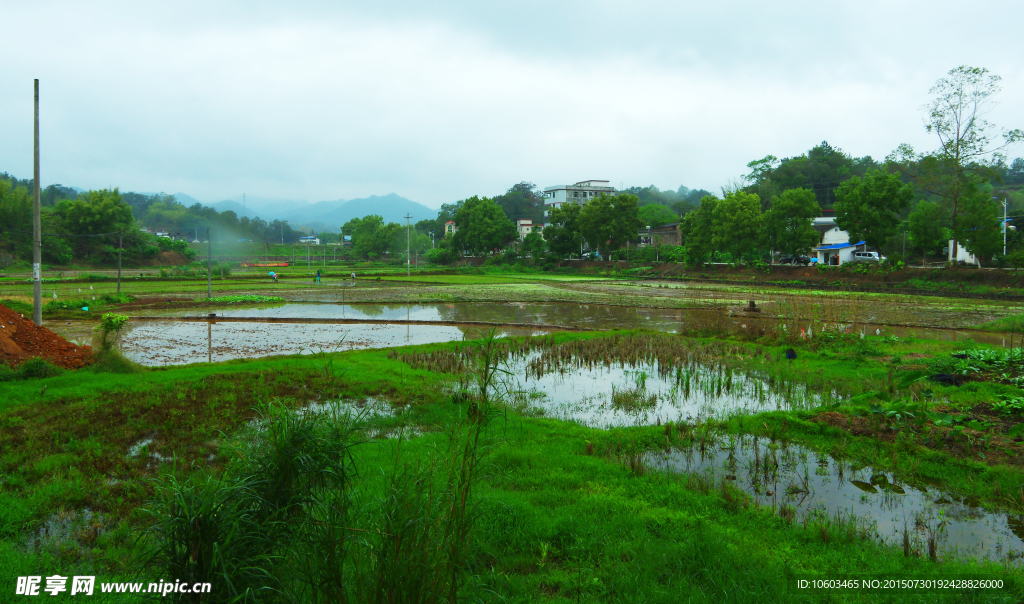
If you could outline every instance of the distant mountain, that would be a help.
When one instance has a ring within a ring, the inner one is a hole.
[[[359,199],[324,201],[313,203],[295,200],[248,200],[244,209],[239,201],[229,200],[205,204],[220,211],[233,211],[239,216],[258,217],[267,221],[286,220],[294,227],[304,227],[318,231],[339,229],[348,220],[374,214],[381,215],[385,222],[405,223],[405,214],[411,215],[411,222],[435,218],[437,211],[393,193],[383,196],[374,196]],[[180,192],[174,196],[186,206],[199,202]]]
[[[412,224],[419,220],[436,218],[438,212],[416,202],[409,200],[394,193],[383,196],[374,196],[346,201],[340,200],[319,202],[297,210],[288,219],[299,223],[314,222],[321,222],[332,228],[336,229],[353,218],[359,218],[373,214],[380,215],[387,222],[405,223],[405,216],[410,214]]]
[[[172,194],[176,201],[187,207],[189,207],[197,203],[203,203],[184,193],[179,192],[179,193]]]

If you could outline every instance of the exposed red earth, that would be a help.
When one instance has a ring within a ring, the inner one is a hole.
[[[75,369],[89,364],[92,359],[92,350],[90,346],[78,346],[73,344],[46,328],[34,324],[6,306],[0,305],[0,362],[11,367],[17,367],[31,358],[40,357],[55,365],[68,369]]]

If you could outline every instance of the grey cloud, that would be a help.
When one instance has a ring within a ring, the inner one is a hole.
[[[201,3],[11,3],[3,8],[8,22],[41,24],[9,30],[0,44],[0,169],[27,176],[31,170],[31,78],[42,78],[44,181],[91,187],[113,185],[132,190],[184,191],[204,201],[250,194],[312,201],[393,193],[434,206],[474,194],[495,194],[524,178],[545,185],[587,178],[674,188],[680,184],[713,189],[744,172],[746,161],[768,154],[796,155],[824,139],[857,155],[883,156],[902,141],[929,148],[919,110],[933,81],[960,63],[983,65],[1004,77],[1003,103],[991,118],[1009,126],[1024,126],[1023,92],[1020,41],[1008,35],[996,40],[989,24],[1019,22],[1024,12],[1017,2],[987,2],[971,7],[987,19],[949,21],[963,5],[948,3],[451,2],[417,2]],[[952,30],[962,42],[948,44]]]

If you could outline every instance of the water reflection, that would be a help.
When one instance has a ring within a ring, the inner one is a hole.
[[[710,367],[691,365],[660,373],[657,362],[632,366],[619,363],[550,368],[546,371],[537,371],[538,352],[510,362],[503,367],[506,376],[503,386],[509,396],[522,410],[598,428],[649,425],[665,422],[684,422],[758,413],[766,411],[813,408],[829,401],[832,393],[812,393],[804,385],[786,382],[774,384],[750,372],[735,372],[726,366]]]
[[[1024,552],[1024,520],[1022,516],[990,512],[978,506],[977,500],[949,495],[924,484],[904,482],[892,474],[818,453],[800,446],[747,435],[726,437],[701,434],[699,425],[683,447],[648,455],[647,464],[674,474],[686,474],[715,488],[724,481],[746,492],[758,503],[792,515],[798,520],[844,522],[857,528],[858,532],[897,546],[904,544],[917,554],[928,555],[928,540],[935,540],[940,558],[962,558],[1017,561]]]

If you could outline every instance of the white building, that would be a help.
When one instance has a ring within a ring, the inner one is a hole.
[[[819,265],[839,265],[854,261],[854,252],[866,250],[865,242],[851,243],[849,235],[846,231],[840,229],[836,224],[833,216],[823,216],[814,219],[812,226],[820,235],[819,246],[814,249]]]
[[[956,257],[954,258],[951,251],[953,240],[949,240],[946,248],[947,256],[949,262],[962,263],[969,265],[975,265],[981,267],[980,263],[976,257],[964,248],[961,242],[957,240],[956,251]]]
[[[545,217],[548,209],[559,206],[564,203],[570,202],[583,205],[589,200],[600,195],[608,195],[615,194],[616,190],[605,180],[588,180],[569,185],[560,185],[544,188]]]
[[[519,240],[521,241],[535,229],[540,229],[542,225],[535,225],[532,223],[532,219],[520,219],[516,221],[516,226],[518,233]]]
[[[314,245],[320,245],[320,241],[318,237],[314,236],[303,236],[298,239],[299,244]]]

